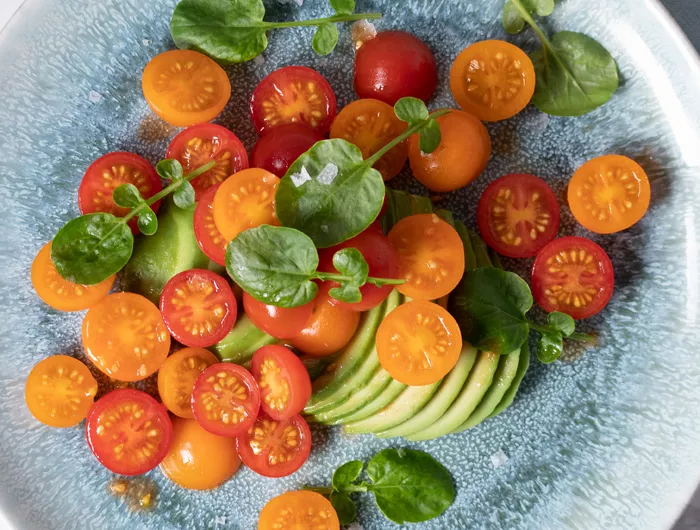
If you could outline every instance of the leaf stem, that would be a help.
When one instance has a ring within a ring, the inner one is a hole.
[[[351,282],[355,280],[353,277],[335,273],[331,273],[316,271],[314,274],[313,278],[322,280],[323,281],[336,281],[340,283],[345,282]],[[407,281],[403,279],[392,279],[368,277],[365,283],[370,283],[377,286],[388,285],[401,285]]]
[[[540,325],[528,320],[527,322],[531,329],[536,331],[540,333],[547,333],[552,331],[549,327]]]
[[[348,493],[367,492],[368,488],[363,483],[359,485],[349,484],[342,487],[342,492],[344,493]]]
[[[265,26],[270,29],[307,26],[318,26],[325,23],[332,23],[361,20],[366,19],[368,20],[381,18],[383,13],[355,13],[357,14],[339,15],[335,15],[331,17],[317,19],[297,21],[275,22],[266,22]]]
[[[548,38],[538,25],[528,10],[522,5],[521,0],[511,0],[512,4],[517,8],[523,18],[533,30],[537,35],[545,47],[546,46],[551,47],[551,44]]]

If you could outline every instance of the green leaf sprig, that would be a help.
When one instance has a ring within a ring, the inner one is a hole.
[[[338,41],[338,32],[336,24],[340,22],[382,18],[382,13],[355,13],[355,0],[331,0],[330,4],[337,13],[330,17],[312,20],[277,22],[264,22],[265,8],[262,0],[181,0],[173,12],[170,27],[171,35],[176,45],[182,49],[192,49],[207,55],[221,64],[225,65],[249,61],[262,53],[268,45],[266,32],[273,29],[306,26],[317,26],[312,42],[313,49],[322,56],[332,52]]]
[[[99,283],[120,271],[126,265],[133,251],[134,238],[128,223],[132,218],[137,218],[137,225],[143,234],[152,236],[158,229],[158,220],[150,206],[172,193],[175,204],[183,209],[194,204],[194,191],[189,181],[204,173],[215,166],[215,161],[210,161],[184,176],[182,167],[177,160],[162,160],[155,168],[160,176],[172,181],[167,187],[148,199],[144,199],[136,187],[131,184],[126,184],[116,187],[113,193],[113,199],[118,206],[132,209],[123,217],[117,217],[108,213],[95,213],[81,216],[66,223],[58,232],[52,242],[51,257],[59,273],[64,279],[78,284],[91,285]]]

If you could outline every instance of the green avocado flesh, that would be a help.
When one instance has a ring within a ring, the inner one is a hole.
[[[230,362],[237,364],[244,364],[250,361],[254,353],[261,347],[279,342],[277,339],[265,333],[257,328],[245,314],[241,314],[238,318],[232,330],[218,343],[209,349],[218,356],[221,361]]]
[[[520,385],[529,367],[530,361],[530,354],[527,340],[522,346],[520,351],[518,365],[516,374],[510,386],[499,403],[490,414],[489,417],[492,418],[504,411],[507,407],[511,405],[518,391]]]

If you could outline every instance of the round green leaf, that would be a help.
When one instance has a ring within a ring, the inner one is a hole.
[[[339,36],[337,27],[331,23],[324,23],[319,25],[313,37],[312,46],[315,52],[320,55],[329,55],[337,45]]]
[[[138,218],[137,224],[140,231],[145,235],[153,235],[157,231],[158,227],[158,219],[154,212],[149,208],[140,211]]]
[[[353,13],[355,9],[355,0],[330,0],[331,7],[335,10],[337,14],[344,15]]]
[[[404,97],[399,99],[394,106],[394,111],[397,117],[401,120],[412,124],[416,122],[426,120],[429,116],[429,112],[424,102],[418,98],[412,97]]]
[[[555,333],[543,333],[537,347],[536,354],[540,362],[547,364],[556,360],[561,354],[563,350],[563,344],[562,335],[557,332]]]
[[[178,160],[172,159],[163,159],[156,166],[156,171],[161,178],[171,181],[174,181],[182,179],[184,175],[182,165]]]
[[[364,466],[363,462],[358,460],[350,461],[337,468],[332,477],[332,485],[335,490],[339,491],[343,491],[345,487],[353,483],[359,476]]]
[[[195,191],[192,185],[188,182],[182,182],[173,194],[173,201],[178,208],[184,209],[188,208],[195,203]]]
[[[346,494],[333,491],[330,496],[330,501],[337,514],[340,524],[344,526],[352,523],[357,518],[357,508],[355,502]]]
[[[425,127],[420,130],[419,135],[419,144],[420,150],[424,153],[432,153],[439,145],[441,141],[441,132],[440,127],[437,121],[432,119],[426,123]]]
[[[138,189],[131,183],[126,184],[123,184],[114,189],[112,194],[115,204],[120,207],[127,208],[134,208],[144,201]]]
[[[572,334],[575,330],[575,323],[574,319],[570,316],[566,314],[559,312],[551,312],[547,318],[549,326],[561,332],[564,336],[568,336]]]

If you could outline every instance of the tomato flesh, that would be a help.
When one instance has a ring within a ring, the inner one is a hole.
[[[308,303],[294,308],[283,308],[267,304],[256,300],[247,293],[243,292],[243,303],[245,313],[257,328],[274,337],[281,339],[289,339],[297,335],[304,329],[310,318],[313,312],[314,306],[314,300]]]
[[[316,143],[324,139],[323,135],[318,131],[300,123],[291,123],[274,127],[258,140],[251,154],[251,167],[263,168],[281,178],[286,174],[291,164],[302,154],[307,151]]]
[[[318,493],[305,490],[284,493],[270,500],[261,511],[257,528],[261,530],[295,529],[302,530],[341,530],[338,516],[330,501]]]
[[[156,467],[163,459],[168,451],[172,438],[172,424],[166,409],[153,398],[144,392],[132,389],[118,389],[107,394],[95,403],[89,412],[86,425],[86,434],[88,445],[97,459],[112,472],[123,475],[137,475],[142,474]]]
[[[191,399],[195,382],[201,373],[210,366],[219,362],[218,358],[214,354],[203,348],[185,348],[170,355],[163,364],[158,372],[158,389],[161,400],[168,410],[177,416],[185,418],[193,418]]]
[[[194,232],[198,245],[202,251],[209,259],[222,266],[225,266],[225,259],[227,242],[216,226],[213,213],[213,198],[221,185],[217,184],[209,188],[200,198],[195,209],[194,216]]]
[[[534,262],[532,272],[532,291],[536,302],[547,312],[559,311],[567,314],[576,319],[588,318],[600,312],[608,303],[612,295],[614,287],[614,273],[612,263],[606,252],[597,244],[585,238],[571,236],[554,240],[541,250]]]

